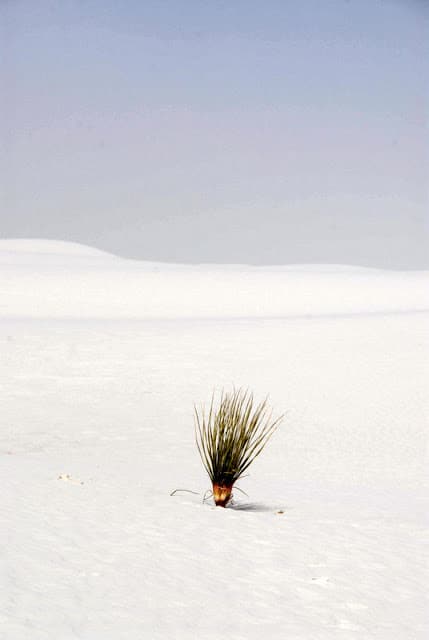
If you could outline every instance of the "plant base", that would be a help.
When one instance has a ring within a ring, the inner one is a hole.
[[[213,496],[216,506],[225,507],[231,498],[232,489],[232,485],[221,485],[214,483],[213,486]]]

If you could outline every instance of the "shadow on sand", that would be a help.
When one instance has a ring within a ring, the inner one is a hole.
[[[274,505],[270,505],[262,503],[250,502],[236,502],[231,504],[227,505],[227,508],[237,511],[256,512],[271,512],[281,514],[285,513],[285,508]]]

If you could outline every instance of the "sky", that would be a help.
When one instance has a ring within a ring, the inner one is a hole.
[[[126,257],[173,262],[209,262],[261,264],[340,263],[395,269],[429,269],[428,156],[429,1],[417,0],[147,0],[0,0],[0,237],[52,238],[88,244]]]

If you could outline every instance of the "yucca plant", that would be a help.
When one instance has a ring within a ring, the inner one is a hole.
[[[258,404],[255,404],[253,394],[246,390],[234,390],[230,393],[222,392],[219,405],[215,408],[215,397],[213,393],[209,410],[207,415],[203,407],[199,410],[195,406],[195,429],[196,443],[204,466],[210,478],[213,488],[213,497],[216,505],[225,507],[232,497],[232,489],[236,481],[240,478],[263,449],[281,420],[283,415],[273,421],[271,412],[268,407],[267,398]]]

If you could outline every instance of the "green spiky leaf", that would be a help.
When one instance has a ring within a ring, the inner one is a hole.
[[[273,420],[267,405],[267,399],[255,405],[253,394],[246,390],[234,390],[230,393],[222,392],[219,404],[216,408],[214,393],[207,415],[203,406],[200,410],[195,406],[195,427],[196,443],[204,466],[212,482],[222,485],[231,486],[240,478],[254,460],[261,452],[279,424],[283,416]]]

